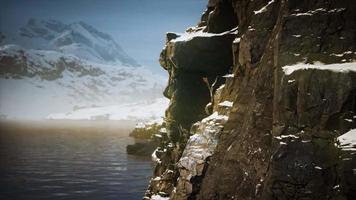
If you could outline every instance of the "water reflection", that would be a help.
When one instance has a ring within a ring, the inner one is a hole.
[[[126,155],[126,145],[134,142],[127,135],[127,130],[122,128],[107,126],[90,127],[82,126],[70,126],[28,127],[9,126],[2,124],[0,134],[0,199],[98,199],[141,199],[148,183],[148,180],[152,173],[152,166],[150,160]]]

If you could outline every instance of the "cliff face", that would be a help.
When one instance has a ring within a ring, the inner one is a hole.
[[[165,94],[172,101],[166,112],[167,133],[154,154],[158,160],[154,175],[146,195],[154,199],[157,195],[176,199],[356,199],[356,163],[355,144],[346,141],[355,138],[356,116],[356,4],[351,1],[321,1],[265,0],[256,1],[234,0],[209,0],[207,9],[198,25],[182,35],[167,33],[167,43],[161,54],[161,65],[169,72],[170,78]]]

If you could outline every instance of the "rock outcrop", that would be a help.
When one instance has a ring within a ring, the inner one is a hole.
[[[151,156],[154,151],[158,145],[159,138],[161,138],[162,137],[161,132],[165,132],[166,130],[162,127],[165,126],[161,123],[163,122],[158,122],[152,121],[154,122],[141,123],[137,124],[135,128],[130,132],[129,136],[133,138],[135,142],[134,144],[130,144],[126,146],[126,150],[127,154],[142,156]]]
[[[351,1],[328,1],[262,0],[258,1],[236,0],[210,0],[207,8],[197,26],[189,29],[182,35],[171,33],[167,34],[167,43],[161,54],[160,63],[169,72],[170,78],[165,94],[172,101],[166,112],[167,136],[162,138],[161,144],[154,154],[158,162],[145,198],[159,195],[172,199],[332,199],[356,199],[356,193],[356,141],[356,50],[356,4]]]

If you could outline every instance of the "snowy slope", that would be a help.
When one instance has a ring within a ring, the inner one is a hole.
[[[100,119],[107,120],[130,120],[141,121],[145,122],[149,121],[162,119],[164,115],[165,110],[168,106],[169,100],[165,98],[158,98],[153,101],[149,102],[141,103],[131,103],[119,105],[110,106],[102,107],[97,107],[80,109],[66,113],[51,114],[47,116],[47,119],[84,120],[96,120]]]
[[[82,22],[66,25],[56,21],[33,21],[20,30],[20,37],[10,39],[5,36],[5,41],[0,47],[0,114],[13,118],[44,118],[53,113],[68,113],[74,110],[83,109],[89,109],[93,107],[111,107],[117,110],[124,105],[136,106],[142,108],[155,103],[157,98],[161,98],[165,79],[152,73],[143,67],[135,64],[134,60],[127,56],[124,52],[109,35],[100,32]],[[5,44],[12,40],[14,44]]]

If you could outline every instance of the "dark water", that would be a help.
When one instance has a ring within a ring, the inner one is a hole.
[[[151,161],[147,158],[131,157],[126,154],[126,145],[133,142],[127,135],[128,130],[104,125],[100,127],[76,126],[65,127],[66,125],[42,127],[18,127],[15,123],[8,127],[1,124],[0,131],[0,199],[24,199],[28,200],[37,199],[113,199],[117,200],[124,199],[141,199],[146,188],[152,172]]]

